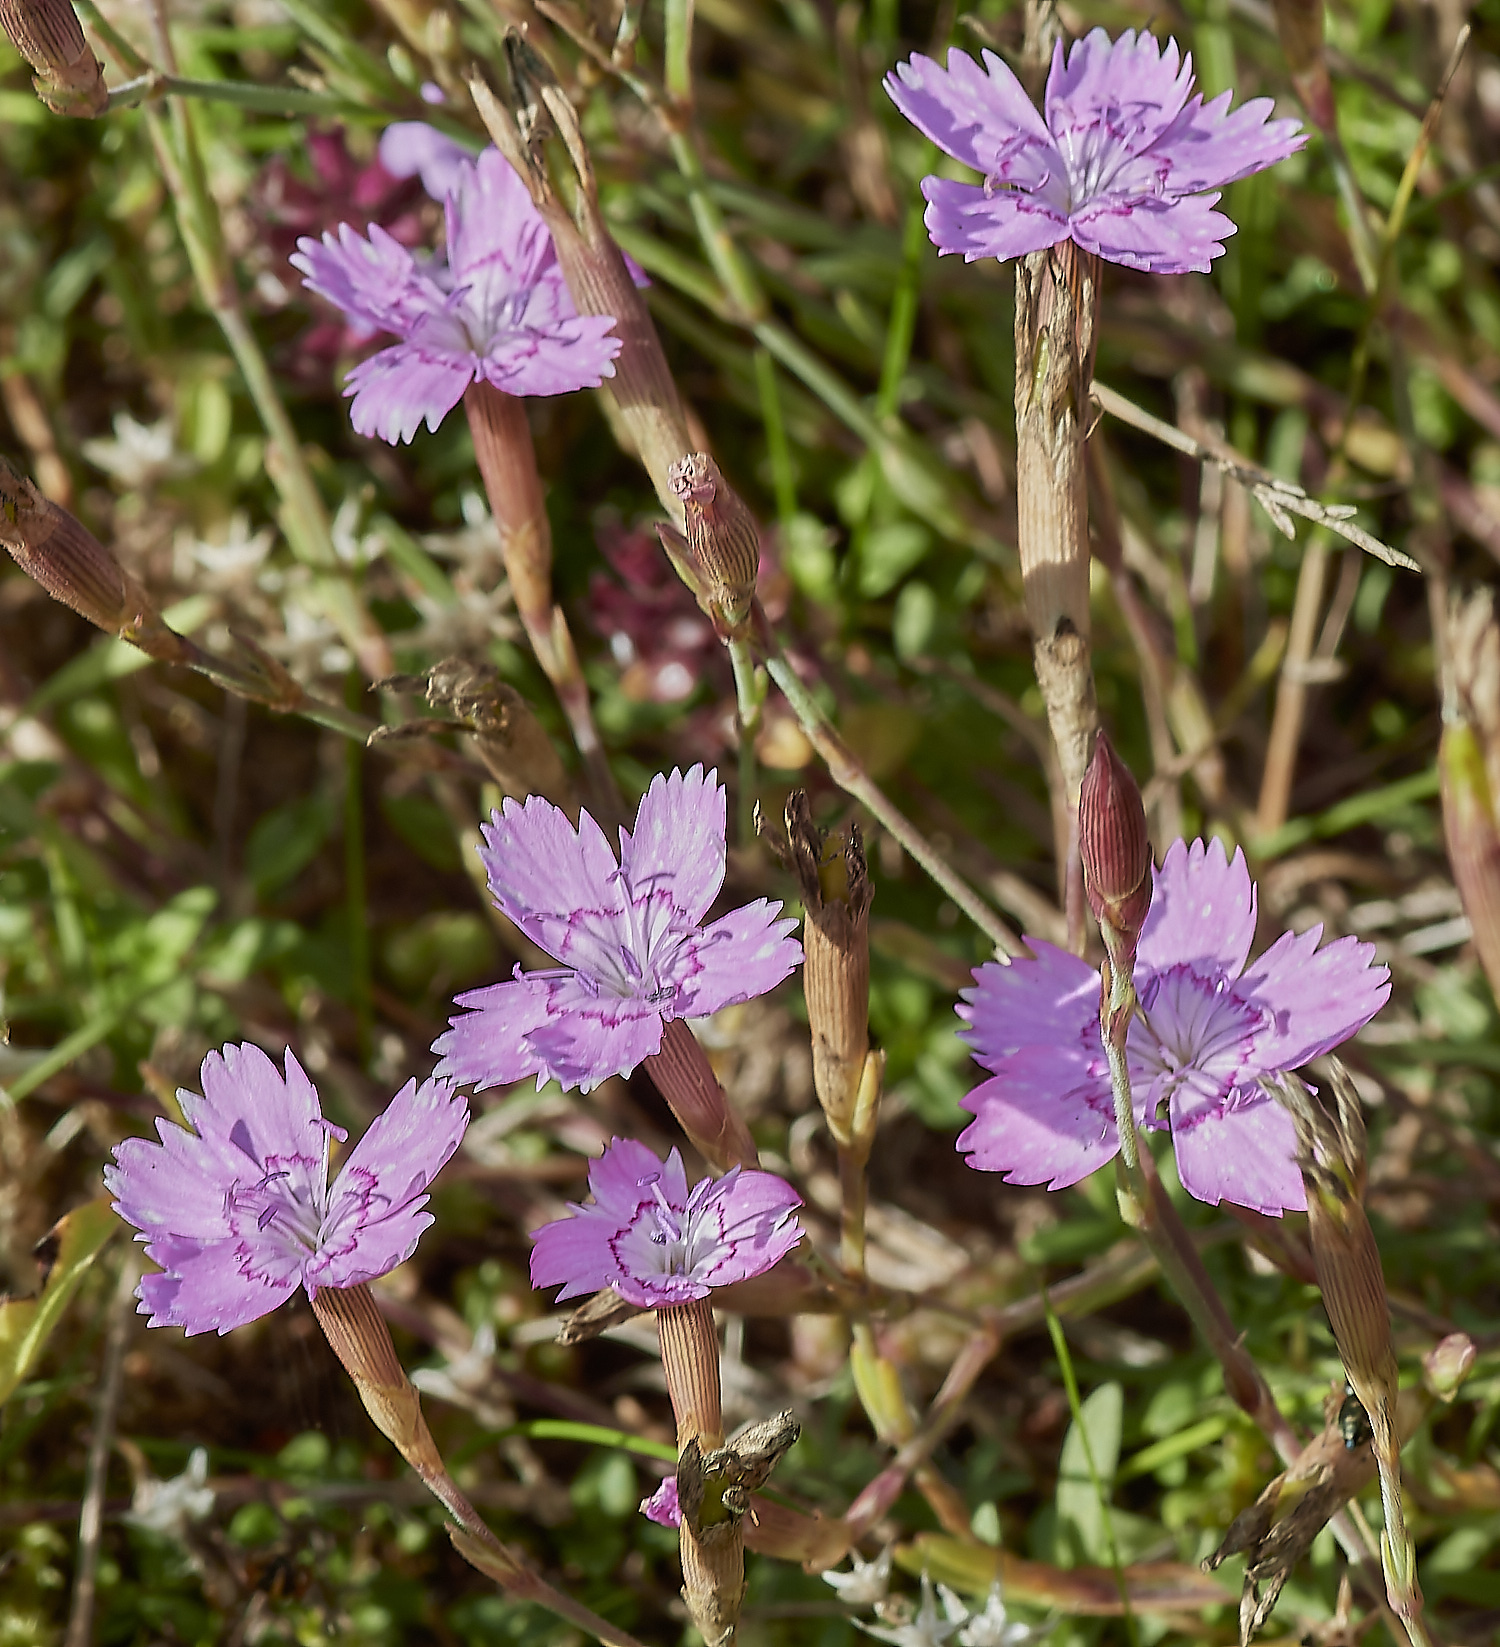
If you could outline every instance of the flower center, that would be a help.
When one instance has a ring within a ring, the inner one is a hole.
[[[639,1213],[650,1250],[649,1263],[653,1272],[660,1275],[688,1276],[712,1267],[728,1252],[716,1220],[704,1212],[705,1204],[716,1186],[714,1179],[705,1179],[694,1188],[682,1210],[674,1208],[665,1195],[657,1177],[642,1181],[642,1187],[650,1187],[654,1200],[643,1205]]]
[[[1152,980],[1143,999],[1145,1024],[1133,1026],[1128,1049],[1160,1104],[1185,1085],[1199,1098],[1210,1099],[1225,1095],[1231,1088],[1266,1014],[1234,993],[1230,980],[1203,977],[1188,966],[1176,966]]]
[[[323,1159],[300,1155],[266,1157],[262,1178],[253,1183],[233,1182],[225,1196],[225,1213],[236,1228],[252,1219],[259,1234],[272,1234],[288,1251],[309,1254],[317,1252],[324,1214],[326,1168]]]

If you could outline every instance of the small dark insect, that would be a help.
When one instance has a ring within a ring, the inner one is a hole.
[[[1338,1413],[1338,1425],[1347,1450],[1354,1451],[1371,1440],[1373,1431],[1364,1408],[1350,1386],[1346,1385],[1346,1395]]]

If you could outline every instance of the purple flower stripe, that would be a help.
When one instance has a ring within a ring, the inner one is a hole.
[[[1231,113],[1229,92],[1207,103],[1195,94],[1191,58],[1181,59],[1175,40],[1162,48],[1151,35],[1127,30],[1114,42],[1098,27],[1065,52],[1056,45],[1041,113],[1032,105],[1013,73],[992,51],[982,52],[983,68],[961,50],[950,50],[946,68],[919,54],[887,75],[885,87],[901,112],[933,143],[983,176],[981,185],[929,176],[923,183],[928,234],[942,252],[1008,260],[1071,239],[1085,251],[1130,267],[1165,274],[1206,271],[1236,226],[1214,208],[1223,187],[1291,155],[1307,140],[1296,120],[1270,120],[1272,101],[1256,98]]]
[[[383,1275],[410,1257],[432,1217],[425,1209],[429,1184],[458,1146],[468,1121],[467,1103],[442,1082],[408,1083],[371,1125],[329,1185],[329,1139],[347,1135],[322,1117],[316,1089],[288,1049],[284,1077],[261,1049],[247,1043],[209,1054],[202,1065],[203,1096],[181,1090],[177,1096],[191,1130],[158,1120],[159,1142],[130,1138],[117,1147],[103,1177],[117,1212],[138,1229],[148,1255],[163,1271],[143,1277],[137,1293],[151,1326],[180,1325],[189,1335],[215,1329],[221,1334],[270,1312],[303,1285],[310,1297],[321,1286],[346,1287]]]
[[[1221,842],[1174,843],[1156,874],[1153,902],[1140,939],[1134,978],[1143,1013],[1130,1026],[1127,1051],[1137,1125],[1148,1131],[1170,1129],[1182,1186],[1210,1205],[1225,1200],[1269,1214],[1306,1207],[1290,1118],[1260,1090],[1259,1079],[1299,1067],[1335,1048],[1373,1018],[1389,997],[1389,969],[1373,965],[1374,947],[1347,936],[1319,948],[1322,927],[1284,936],[1247,967],[1256,922],[1256,894],[1241,852],[1229,861]],[[1118,1149],[1108,1069],[1098,1025],[1099,977],[1086,963],[1039,940],[1029,940],[1036,959],[980,967],[960,1009],[977,1060],[993,1074],[963,1101],[976,1118],[957,1141],[975,1168],[1005,1173],[1008,1181],[1066,1187],[1112,1159]]]

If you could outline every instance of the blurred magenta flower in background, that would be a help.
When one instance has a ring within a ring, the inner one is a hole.
[[[207,1055],[202,1066],[203,1096],[179,1089],[178,1100],[192,1131],[159,1119],[159,1143],[137,1138],[119,1144],[103,1176],[117,1213],[141,1231],[147,1254],[163,1271],[143,1277],[136,1294],[151,1326],[182,1326],[189,1335],[215,1329],[221,1334],[270,1312],[303,1286],[310,1296],[320,1287],[349,1287],[385,1274],[409,1257],[433,1217],[424,1210],[433,1178],[458,1147],[469,1118],[466,1102],[442,1082],[408,1083],[374,1121],[328,1184],[329,1139],[348,1136],[322,1117],[317,1091],[289,1049],[285,1057],[285,1078],[261,1048],[244,1043]]]
[[[1137,1125],[1151,1131],[1170,1126],[1180,1180],[1190,1194],[1213,1205],[1225,1200],[1270,1214],[1306,1207],[1291,1118],[1257,1086],[1259,1079],[1305,1065],[1338,1045],[1372,1019],[1390,996],[1389,969],[1371,964],[1375,947],[1347,936],[1318,949],[1322,926],[1284,936],[1246,969],[1256,923],[1256,892],[1241,852],[1228,862],[1222,842],[1176,841],[1156,874],[1153,900],[1140,937],[1134,976],[1142,1012],[1130,1025],[1127,1051]],[[975,1168],[1006,1173],[1007,1181],[1066,1188],[1113,1158],[1119,1148],[1108,1069],[1099,1029],[1100,974],[1086,962],[1037,939],[1027,939],[1037,959],[983,965],[959,1009],[978,1062],[994,1073],[963,1101],[976,1118],[957,1141]]]
[[[563,811],[536,794],[521,804],[509,798],[484,827],[481,855],[496,904],[535,944],[562,963],[562,969],[527,973],[456,997],[465,1011],[435,1043],[438,1077],[483,1088],[535,1076],[590,1090],[613,1074],[626,1074],[659,1050],[665,1020],[700,1017],[767,992],[788,976],[803,959],[791,919],[777,919],[781,904],[760,898],[705,927],[701,924],[723,883],[727,861],[725,796],[715,773],[694,768],[656,776],[640,804],[633,834],[621,829],[619,862],[597,822],[583,811],[576,833]]]
[[[609,1288],[640,1308],[670,1306],[708,1297],[710,1289],[762,1275],[799,1243],[803,1234],[793,1214],[802,1201],[790,1185],[772,1173],[736,1168],[718,1179],[705,1178],[690,1190],[677,1149],[664,1162],[639,1141],[615,1138],[589,1172],[590,1204],[570,1204],[572,1215],[535,1230],[530,1272],[534,1288],[561,1285],[559,1301]]]
[[[1270,120],[1271,99],[1254,99],[1231,114],[1229,91],[1207,103],[1195,94],[1191,57],[1182,60],[1174,40],[1163,49],[1151,35],[1127,30],[1114,42],[1098,27],[1068,50],[1056,44],[1044,99],[1045,117],[1034,107],[1015,75],[995,53],[983,51],[984,69],[957,48],[949,52],[947,69],[918,54],[886,76],[885,87],[901,112],[939,148],[983,174],[982,185],[929,176],[923,183],[928,234],[942,253],[962,253],[966,260],[1015,258],[1071,238],[1082,250],[1133,268],[1164,274],[1206,271],[1236,226],[1215,208],[1221,188],[1291,155],[1307,140],[1295,120]]]

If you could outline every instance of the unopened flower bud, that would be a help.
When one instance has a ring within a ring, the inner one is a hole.
[[[684,508],[684,535],[693,561],[701,579],[710,615],[729,632],[740,630],[748,618],[755,595],[760,555],[759,529],[750,510],[724,478],[713,458],[705,453],[691,453],[675,462],[668,471],[669,486]]]
[[[1152,899],[1152,859],[1141,792],[1129,768],[1118,758],[1105,732],[1099,732],[1093,758],[1082,780],[1079,799],[1079,847],[1086,895],[1113,963],[1133,964],[1136,947]]]
[[[1473,941],[1493,991],[1500,1000],[1500,825],[1495,804],[1500,791],[1500,626],[1496,622],[1492,592],[1483,589],[1469,596],[1456,595],[1450,608],[1446,632],[1443,715],[1439,760],[1444,831],[1454,880],[1473,933]]]
[[[136,632],[149,632],[159,620],[143,590],[111,554],[73,515],[45,497],[29,479],[0,457],[0,541],[23,571],[53,596],[108,633],[134,639]]]
[[[93,117],[103,113],[109,99],[101,64],[90,52],[70,0],[0,0],[0,26],[18,52],[36,72],[33,83],[40,99],[56,114]]]
[[[1423,1383],[1431,1393],[1444,1402],[1451,1402],[1474,1366],[1478,1352],[1471,1338],[1465,1333],[1455,1332],[1444,1337],[1423,1359]]]
[[[812,1042],[814,1086],[836,1142],[846,1146],[854,1142],[851,1130],[868,1048],[869,960],[868,919],[873,894],[857,824],[831,837],[815,826],[805,790],[791,792],[785,807],[787,865],[796,877],[805,911],[803,927],[803,980]]]

